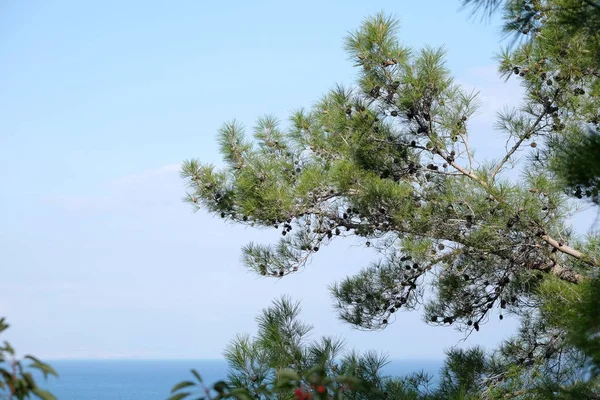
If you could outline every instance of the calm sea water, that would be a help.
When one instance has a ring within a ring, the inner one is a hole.
[[[194,368],[199,371],[206,383],[213,383],[226,377],[227,366],[224,360],[170,360],[166,361],[132,360],[109,360],[77,361],[58,360],[48,362],[58,371],[60,379],[52,378],[45,382],[40,380],[40,386],[51,391],[60,400],[165,400],[169,395],[171,387],[178,382],[191,377],[190,369]],[[401,376],[411,372],[422,370],[435,375],[441,366],[442,361],[420,360],[413,361],[393,361],[385,367],[385,375]]]

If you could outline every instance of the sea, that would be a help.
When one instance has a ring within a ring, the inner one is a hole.
[[[59,378],[50,377],[46,380],[37,377],[39,386],[51,392],[59,400],[165,400],[169,397],[171,388],[177,383],[184,380],[192,380],[191,369],[196,369],[201,375],[205,383],[209,384],[226,378],[227,372],[227,365],[225,360],[208,360],[203,360],[49,360],[48,363],[59,373]],[[428,360],[404,360],[400,361],[392,360],[384,369],[384,374],[391,376],[402,376],[415,372],[422,371],[436,376],[444,361]]]

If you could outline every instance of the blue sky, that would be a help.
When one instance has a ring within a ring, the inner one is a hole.
[[[193,157],[219,163],[215,134],[222,123],[235,118],[249,126],[267,112],[285,120],[293,108],[308,107],[336,83],[351,83],[357,72],[342,50],[342,38],[368,15],[384,10],[397,15],[401,22],[401,40],[409,46],[446,46],[448,66],[462,85],[481,90],[482,111],[472,123],[473,141],[479,155],[491,155],[504,141],[492,128],[495,110],[518,101],[519,87],[514,83],[503,84],[496,75],[493,55],[499,48],[500,26],[469,19],[467,11],[459,12],[459,1],[316,1],[290,2],[113,1],[93,2],[71,1],[38,2],[24,1],[0,3],[0,253],[0,312],[12,326],[6,335],[16,348],[46,358],[216,358],[235,333],[254,332],[256,314],[283,292],[302,302],[305,320],[315,326],[314,334],[343,335],[354,349],[387,351],[393,358],[438,358],[446,347],[458,344],[463,336],[451,329],[426,327],[419,314],[398,314],[396,322],[383,332],[357,332],[333,316],[327,285],[359,270],[377,256],[349,240],[321,251],[304,273],[279,281],[258,279],[239,264],[240,247],[251,240],[270,242],[278,233],[231,226],[203,213],[194,214],[181,201],[185,190],[178,176],[178,163]],[[515,328],[512,320],[486,325],[466,343],[493,346]]]

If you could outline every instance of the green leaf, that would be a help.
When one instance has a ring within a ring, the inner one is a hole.
[[[355,377],[349,376],[340,376],[336,379],[338,383],[345,384],[346,384],[352,387],[359,385],[361,382],[361,380]]]
[[[5,323],[5,318],[0,318],[0,332],[4,331],[5,330],[9,327],[9,325]]]
[[[26,372],[22,374],[23,376],[24,381],[32,388],[36,388],[36,386],[37,386],[33,377],[30,372]]]
[[[218,381],[213,385],[213,389],[219,393],[224,393],[225,390],[228,389],[228,386],[226,382],[224,381]]]
[[[295,387],[296,385],[291,383],[290,381],[278,381],[273,388],[273,390],[280,393],[281,392],[285,392]]]
[[[324,376],[325,374],[325,369],[320,365],[316,365],[309,370],[307,374],[309,375],[313,375]]]
[[[256,390],[256,392],[260,394],[264,394],[267,395],[271,393],[265,384],[262,385],[260,385]]]
[[[297,372],[291,369],[282,369],[278,371],[277,370],[277,375],[280,379],[287,380],[296,381],[300,379],[300,378]]]
[[[183,399],[187,397],[192,394],[189,392],[182,392],[184,393],[179,393],[172,396],[167,399],[168,400],[179,400]]]
[[[192,369],[191,372],[196,378],[200,383],[203,383],[203,380],[200,374],[194,369]]]
[[[32,393],[40,399],[43,400],[56,400],[56,397],[49,392],[38,388],[36,388],[32,390]]]
[[[10,345],[9,343],[5,341],[4,343],[5,347],[5,351],[9,353],[10,355],[14,356],[14,350]]]
[[[43,364],[43,362],[37,358],[33,356],[29,355],[25,355],[24,358],[24,359],[28,359],[34,361],[36,363]]]
[[[171,393],[173,393],[181,389],[195,385],[195,383],[190,381],[182,381],[174,386],[171,390]]]
[[[30,355],[27,355],[23,358],[31,360],[34,362],[29,367],[33,368],[40,370],[43,374],[46,379],[48,375],[52,375],[56,377],[58,377],[59,376],[57,372],[49,365]]]
[[[3,376],[5,381],[7,382],[11,382],[14,380],[14,376],[8,371],[2,368],[0,368],[0,375],[2,375]]]

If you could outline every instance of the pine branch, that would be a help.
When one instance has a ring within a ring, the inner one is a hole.
[[[534,123],[530,128],[526,134],[521,135],[515,144],[490,174],[490,181],[493,181],[496,176],[501,170],[506,163],[512,156],[520,147],[523,142],[535,131],[542,120],[546,114],[547,110],[544,110],[538,117]]]

